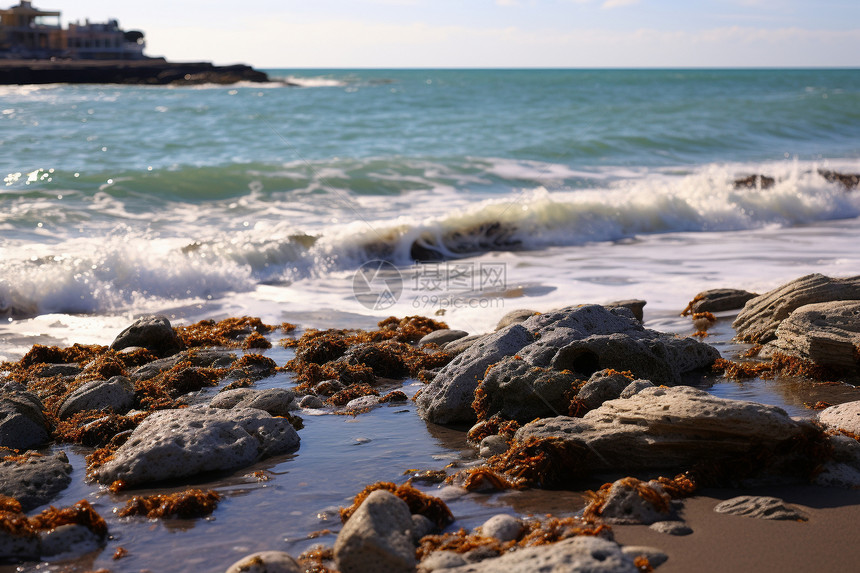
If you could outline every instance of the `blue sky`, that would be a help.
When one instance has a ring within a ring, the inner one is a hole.
[[[196,0],[148,0],[144,2],[117,2],[113,0],[33,0],[36,7],[63,11],[63,23],[88,17],[96,22],[116,17],[125,28],[143,29],[147,36],[149,55],[163,55],[173,60],[207,60],[222,64],[242,62],[261,67],[615,67],[860,66],[860,0],[335,0],[266,0],[225,2]],[[18,0],[0,1],[0,5],[11,5]]]

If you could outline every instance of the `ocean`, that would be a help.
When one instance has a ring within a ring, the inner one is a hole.
[[[678,314],[698,291],[722,286],[764,292],[810,272],[844,276],[860,274],[860,193],[822,176],[821,172],[860,173],[860,70],[268,70],[272,83],[185,87],[94,85],[0,86],[0,172],[0,360],[17,360],[34,344],[108,343],[140,314],[164,313],[177,325],[244,314],[307,328],[371,327],[386,316],[427,315],[474,334],[491,331],[504,313],[521,308],[543,311],[573,304],[644,299],[646,327],[690,336],[696,328]],[[305,548],[303,533],[325,528],[322,508],[341,504],[368,482],[400,476],[388,466],[425,467],[458,456],[462,439],[393,410],[349,420],[311,420],[303,431],[301,451],[271,468],[283,482],[250,486],[238,478],[218,483],[231,497],[217,520],[175,528],[111,523],[138,558],[111,564],[106,553],[93,562],[114,570],[169,570],[174,559],[200,559],[198,570],[222,570],[246,550]],[[716,384],[714,392],[777,404],[803,415],[803,398],[769,384],[753,386]],[[76,466],[76,481],[65,497],[93,496],[109,514],[110,495],[82,483],[83,468]],[[452,506],[466,520],[518,503],[511,493],[506,502]],[[731,354],[731,329],[724,324],[709,339]],[[166,546],[163,556],[140,557],[151,542]],[[275,348],[268,354],[282,364],[292,351]],[[354,473],[338,471],[346,459],[355,463]],[[403,435],[389,435],[395,422]],[[314,483],[319,471],[330,481]]]

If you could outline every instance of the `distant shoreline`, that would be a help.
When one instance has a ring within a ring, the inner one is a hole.
[[[169,62],[162,58],[152,58],[143,60],[0,60],[0,85],[19,85],[61,83],[86,84],[185,85],[191,85],[207,83],[230,84],[242,81],[257,82],[266,82],[270,80],[266,73],[243,64],[217,66],[209,62]]]

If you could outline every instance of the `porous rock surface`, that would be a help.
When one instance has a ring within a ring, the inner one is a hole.
[[[433,570],[448,573],[557,573],[573,571],[580,573],[633,573],[638,571],[634,564],[634,557],[626,555],[618,544],[599,537],[589,536],[578,536],[548,545],[522,549],[476,563],[450,568]]]
[[[155,412],[142,422],[108,462],[97,471],[97,480],[102,483],[109,483],[121,479],[131,486],[144,483],[189,476],[208,471],[230,470],[246,466],[267,457],[292,451],[299,446],[299,436],[286,418],[274,418],[262,410],[245,408],[228,410],[197,406],[188,408]]]
[[[570,443],[581,454],[576,469],[586,473],[600,470],[685,469],[705,460],[741,456],[755,447],[774,448],[802,432],[803,426],[780,408],[751,402],[723,399],[692,387],[680,386],[671,388],[646,388],[630,398],[609,401],[579,419],[564,416],[533,421],[518,430],[514,438],[522,442],[531,437],[545,438],[556,437]]]
[[[15,498],[19,501],[25,512],[47,503],[68,486],[71,481],[72,467],[65,452],[61,451],[49,456],[32,456],[22,461],[8,460],[0,462],[0,494]]]
[[[45,444],[49,439],[48,423],[43,412],[44,407],[40,400],[32,393],[18,390],[4,391],[0,395],[0,447],[4,447],[23,451],[32,448]]]
[[[781,322],[776,331],[776,339],[768,344],[769,350],[778,352],[806,360],[842,375],[860,378],[860,300],[829,302],[805,305],[797,309]]]
[[[338,536],[334,546],[334,557],[339,569],[343,573],[372,573],[384,571],[394,573],[405,573],[414,571],[416,565],[415,550],[411,534],[412,520],[408,505],[398,497],[385,490],[375,490],[367,497],[344,525]]]
[[[505,357],[486,370],[482,386],[487,402],[486,416],[498,414],[504,418],[524,423],[539,417],[555,416],[567,413],[567,406],[570,400],[565,395],[580,378],[573,373],[560,371],[550,368],[534,366],[516,357]]]
[[[58,411],[58,418],[63,419],[68,418],[79,412],[91,410],[99,411],[107,409],[115,413],[124,413],[134,406],[134,383],[124,376],[115,376],[107,380],[95,380],[87,382],[72,392],[63,402]]]
[[[682,313],[683,317],[689,314],[708,312],[714,313],[730,310],[742,309],[747,302],[760,295],[745,290],[725,288],[719,288],[703,291],[695,295],[695,296]]]
[[[655,505],[651,500],[641,496],[635,487],[623,479],[613,482],[602,504],[600,515],[603,521],[610,524],[643,524],[648,525],[656,522],[670,520],[674,515],[670,498],[659,484],[654,481],[640,486],[651,489],[653,498],[663,500],[662,506]]]
[[[787,504],[782,499],[766,496],[738,496],[717,504],[714,508],[715,512],[761,519],[778,520],[789,520],[804,521],[808,519],[805,513],[794,507]]]
[[[509,356],[519,356],[528,367],[550,367],[556,370],[568,370],[573,374],[585,378],[602,369],[630,370],[635,376],[651,380],[656,384],[674,385],[682,382],[682,374],[709,366],[719,357],[718,351],[711,346],[689,338],[682,338],[646,329],[634,318],[629,309],[621,307],[610,310],[598,305],[587,305],[568,308],[533,316],[521,323],[513,324],[480,339],[442,369],[422,391],[416,400],[419,414],[426,420],[440,424],[473,424],[477,417],[471,407],[475,390],[490,366]]]
[[[304,570],[294,558],[287,553],[279,551],[263,551],[248,555],[232,564],[226,571],[226,573],[302,573]]]
[[[255,408],[265,411],[274,416],[284,416],[288,414],[295,399],[295,393],[285,388],[274,388],[259,390],[247,388],[239,388],[222,392],[215,396],[210,403],[210,407],[223,409],[246,408]]]
[[[860,401],[853,401],[828,407],[818,413],[818,421],[827,429],[846,432],[860,436]]]
[[[128,347],[142,347],[161,357],[172,355],[180,350],[182,346],[171,325],[168,318],[164,316],[145,316],[140,318],[121,332],[117,336],[110,346],[111,349],[118,351]]]
[[[777,335],[777,328],[792,312],[805,305],[837,301],[860,300],[860,276],[845,278],[832,278],[817,273],[801,277],[748,301],[733,323],[733,327],[739,339],[763,344],[775,339]]]

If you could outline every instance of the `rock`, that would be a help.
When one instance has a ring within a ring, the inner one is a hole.
[[[120,478],[131,486],[152,482],[195,475],[202,472],[231,470],[243,467],[270,456],[286,453],[299,447],[299,436],[286,418],[274,418],[262,410],[245,408],[227,410],[197,406],[187,408],[155,412],[142,422],[108,462],[96,472],[99,483],[110,483]]]
[[[488,335],[472,335],[444,344],[441,348],[448,354],[455,356],[460,354],[471,347],[475,342],[483,338]]]
[[[25,512],[50,502],[58,493],[66,488],[71,481],[72,468],[64,451],[59,451],[53,455],[47,456],[33,455],[22,462],[12,460],[0,461],[0,494],[15,498],[19,501]]]
[[[160,357],[170,356],[182,349],[182,345],[166,316],[144,316],[122,331],[110,345],[111,349],[118,351],[131,346],[143,347]]]
[[[778,326],[794,311],[805,305],[835,301],[860,300],[860,276],[841,279],[835,279],[819,274],[810,274],[785,284],[775,289],[748,301],[732,325],[739,339],[763,344],[775,339]]]
[[[763,190],[771,188],[775,185],[775,179],[765,175],[755,174],[757,175],[752,175],[742,178],[736,179],[733,184],[734,189],[759,189]]]
[[[43,378],[57,376],[76,376],[84,370],[76,364],[44,364],[35,374],[35,378]]]
[[[487,559],[477,563],[445,569],[445,573],[497,573],[501,571],[508,573],[556,573],[572,571],[580,573],[634,573],[638,571],[633,562],[633,558],[624,554],[618,544],[599,537],[589,536],[577,536],[553,544],[517,550],[492,559]]]
[[[210,403],[210,407],[227,409],[238,408],[253,408],[265,411],[274,416],[286,416],[291,410],[295,397],[295,393],[285,388],[274,388],[259,390],[247,388],[241,388],[218,393]]]
[[[566,414],[570,400],[567,395],[579,380],[575,374],[532,365],[517,357],[505,357],[487,369],[481,387],[484,393],[486,410],[482,413],[485,418],[498,414],[504,418],[524,423],[536,418]]]
[[[359,410],[372,409],[380,405],[379,398],[378,396],[370,395],[357,397],[351,400],[344,406],[344,410]]]
[[[677,536],[685,536],[693,533],[693,531],[687,524],[682,521],[658,521],[650,525],[649,528],[657,532]]]
[[[480,527],[481,533],[486,536],[498,539],[502,542],[516,540],[523,531],[523,523],[515,517],[508,514],[498,514],[485,521]]]
[[[325,407],[325,403],[324,400],[317,396],[313,395],[306,395],[300,400],[299,405],[301,408],[312,409],[321,409]]]
[[[507,313],[499,320],[495,329],[497,331],[513,324],[517,324],[521,323],[535,315],[540,314],[536,311],[525,309],[517,309]]]
[[[621,548],[622,553],[633,559],[640,556],[645,557],[652,567],[658,567],[668,560],[668,555],[656,548],[644,546],[625,546]]]
[[[434,571],[445,570],[455,567],[468,564],[467,560],[460,554],[452,551],[438,550],[433,552],[418,565],[418,573],[430,573]]]
[[[809,361],[830,371],[837,375],[843,375],[853,378],[860,377],[860,307],[860,300],[854,301],[838,301],[805,305],[795,310],[784,320],[780,323],[776,331],[776,339],[768,344],[770,350]]]
[[[95,380],[87,382],[72,392],[62,403],[58,411],[58,418],[66,419],[80,412],[90,410],[101,411],[107,409],[115,413],[121,414],[126,412],[134,406],[135,393],[133,382],[124,376],[115,376],[107,380]]]
[[[432,533],[436,530],[436,526],[432,520],[425,516],[420,514],[414,514],[411,516],[412,522],[412,537],[413,543],[417,546],[421,538]]]
[[[644,389],[654,387],[654,384],[647,380],[638,379],[633,381],[627,386],[624,388],[618,398],[630,398]]]
[[[662,487],[655,482],[642,483],[637,480],[620,479],[612,483],[606,495],[599,503],[599,514],[602,520],[610,524],[650,524],[661,521],[665,521],[673,517],[670,496],[664,492]],[[643,497],[637,487],[647,488],[650,492],[648,497]],[[662,500],[660,505],[655,505],[650,498]]]
[[[251,554],[244,557],[231,565],[226,571],[226,573],[301,573],[305,570],[294,558],[287,553],[279,551],[264,551]]]
[[[468,332],[460,330],[445,329],[441,329],[429,333],[419,340],[418,346],[423,346],[427,344],[433,343],[441,346],[447,343],[462,339],[468,336]]]
[[[594,409],[598,407],[606,401],[619,398],[622,392],[633,383],[630,377],[616,371],[608,370],[602,370],[594,373],[576,395],[585,405],[589,409]]]
[[[104,538],[82,525],[68,524],[38,533],[40,551],[40,557],[54,557],[69,554],[85,554],[96,550],[103,544]]]
[[[488,458],[498,454],[503,453],[508,450],[508,444],[506,440],[503,436],[497,434],[483,438],[479,445],[479,455],[483,458]]]
[[[660,384],[678,384],[686,373],[709,366],[719,357],[718,351],[709,345],[687,338],[680,338],[646,329],[632,317],[626,308],[607,309],[596,304],[568,308],[534,316],[519,324],[513,324],[479,340],[444,367],[422,391],[416,400],[421,418],[439,424],[472,424],[477,418],[471,407],[475,390],[490,366],[509,356],[519,355],[525,363],[518,368],[551,367],[556,370],[568,370],[575,375],[586,377],[601,369],[632,370],[633,374]]]
[[[700,313],[707,312],[715,313],[730,310],[735,310],[743,308],[747,301],[748,301],[760,295],[743,290],[726,288],[719,288],[705,291],[698,293],[690,302],[681,314],[683,316]]]
[[[40,546],[38,537],[24,537],[12,535],[4,530],[0,530],[0,561],[15,561],[38,560],[40,553]]]
[[[369,495],[344,525],[337,537],[334,547],[334,558],[341,573],[410,572],[416,567],[415,550],[412,540],[412,520],[408,505],[401,499],[385,490],[376,490]]]
[[[842,431],[860,436],[860,401],[854,401],[828,407],[818,413],[818,421],[827,429]]]
[[[644,321],[644,306],[648,303],[644,300],[638,299],[630,299],[617,301],[604,304],[603,306],[609,309],[616,308],[626,308],[631,311],[633,315],[640,323]]]
[[[130,378],[135,381],[150,379],[172,368],[178,364],[186,362],[194,367],[223,368],[229,367],[237,358],[235,354],[228,351],[196,348],[178,353],[171,356],[150,362],[139,367],[131,373]]]
[[[844,174],[830,170],[818,169],[818,173],[826,180],[829,182],[835,182],[840,184],[847,190],[857,189],[860,184],[860,174]]]
[[[687,469],[704,461],[738,457],[758,448],[774,449],[801,434],[805,426],[789,417],[781,408],[750,402],[723,399],[691,387],[680,386],[672,388],[646,388],[630,398],[608,401],[582,418],[560,417],[537,420],[519,429],[515,435],[516,441],[523,442],[532,437],[544,438],[559,437],[580,453],[576,468],[585,473],[604,470],[633,471],[643,469]]]
[[[716,512],[762,519],[806,521],[808,518],[805,513],[787,504],[779,498],[763,496],[739,496],[719,503],[713,508]]]
[[[50,438],[48,424],[43,412],[44,407],[39,399],[33,393],[18,391],[8,391],[0,395],[0,446],[12,449],[23,451],[40,446],[48,442]]]

